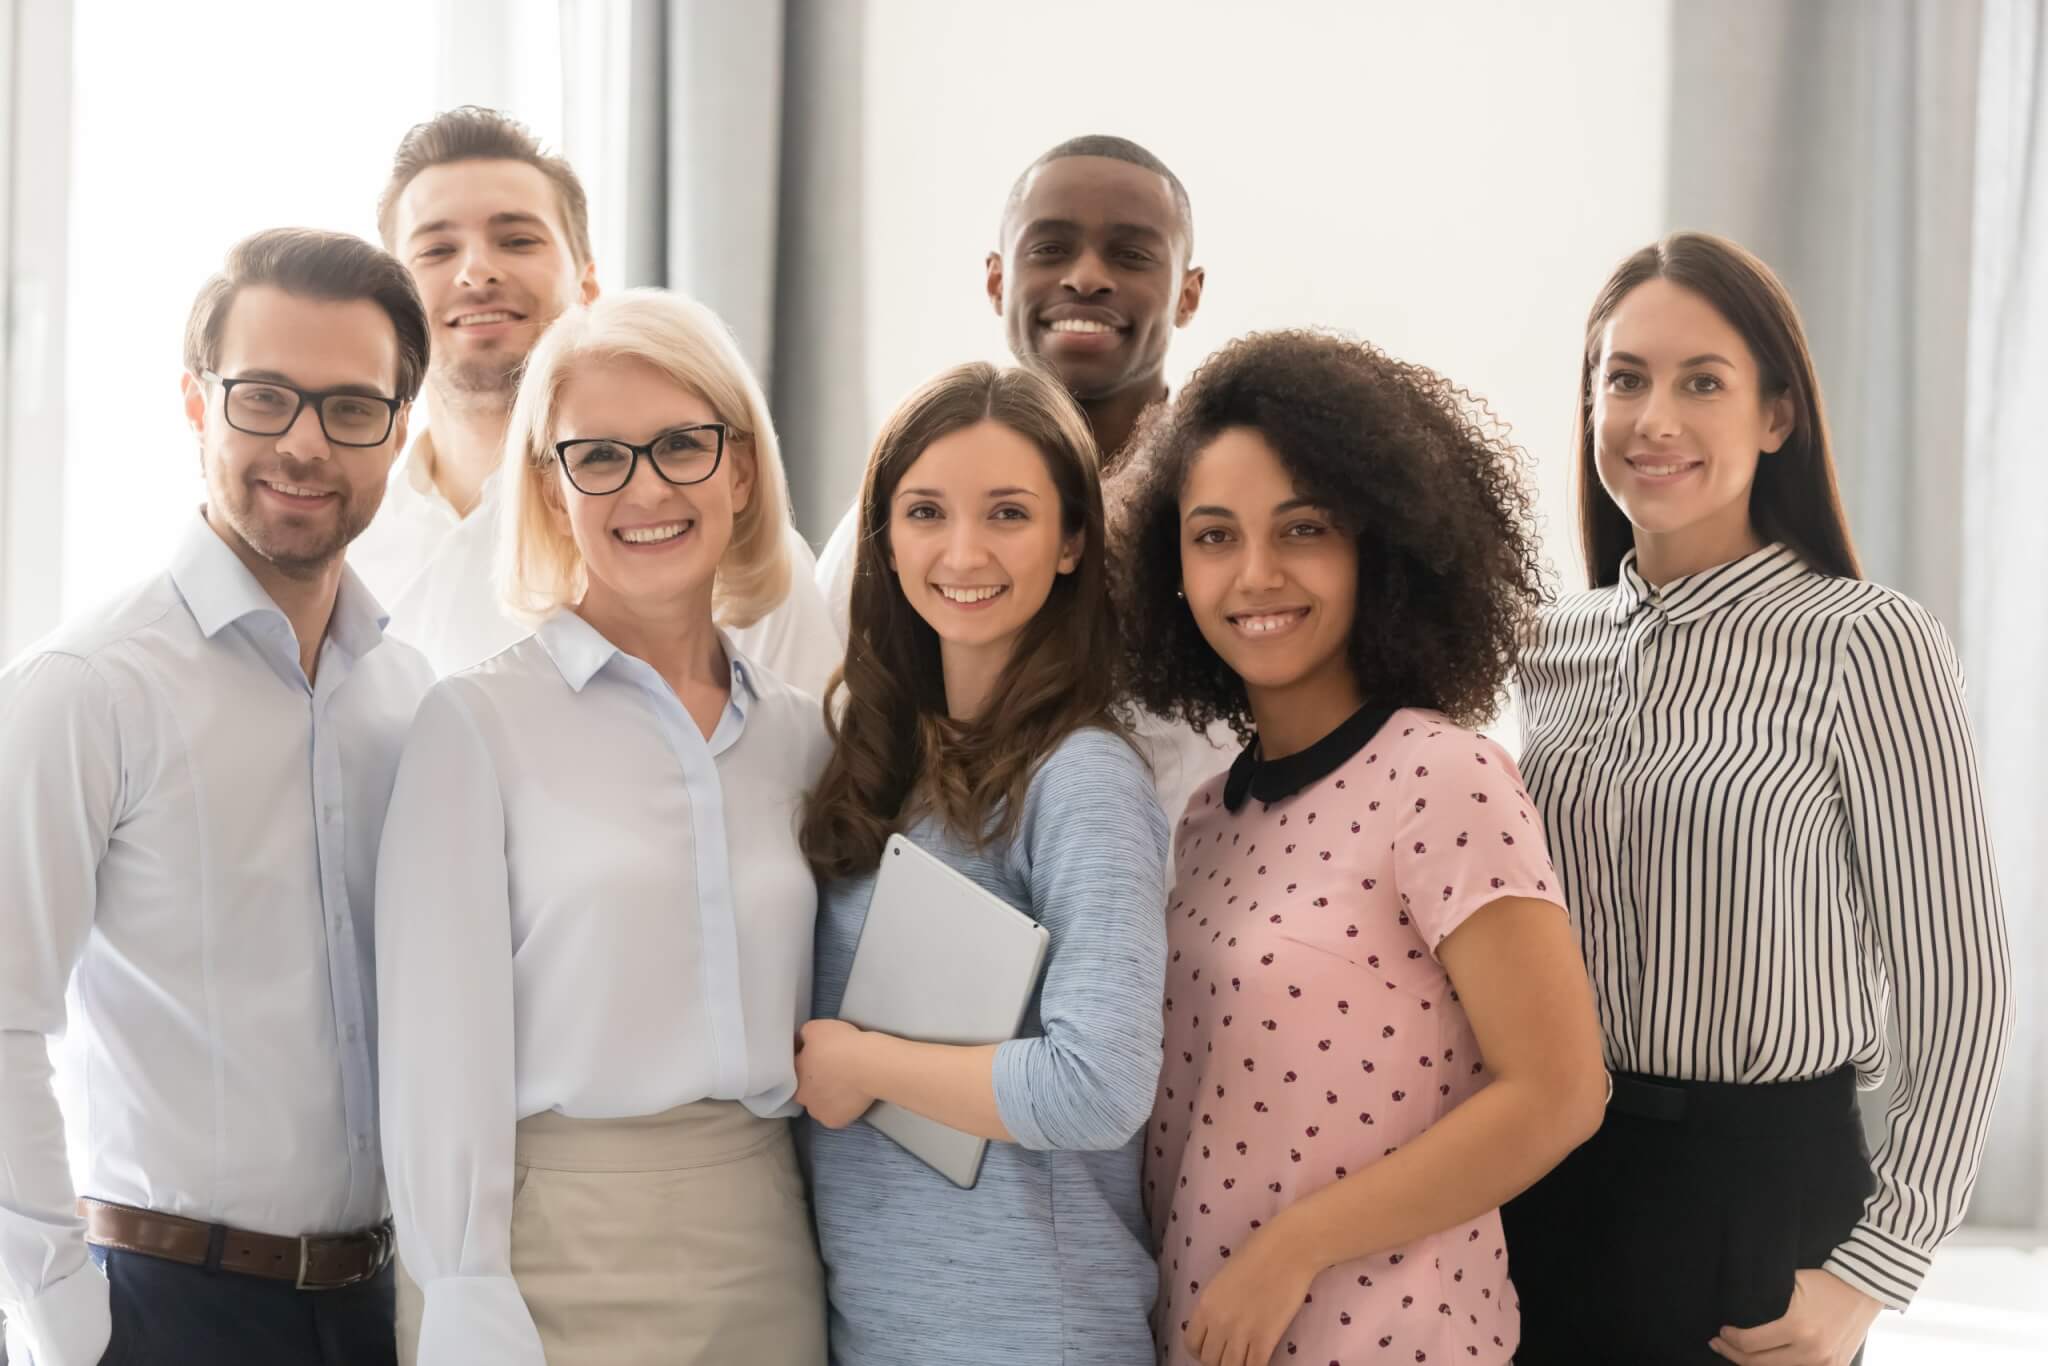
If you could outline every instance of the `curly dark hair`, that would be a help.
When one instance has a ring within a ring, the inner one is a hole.
[[[1128,690],[1147,710],[1202,728],[1221,719],[1248,742],[1254,732],[1244,684],[1208,644],[1178,593],[1181,575],[1180,493],[1193,462],[1217,434],[1239,426],[1257,431],[1277,452],[1302,495],[1322,504],[1357,545],[1359,580],[1349,659],[1363,696],[1382,705],[1434,708],[1462,725],[1480,725],[1496,712],[1521,642],[1548,590],[1533,532],[1533,500],[1524,478],[1525,457],[1485,402],[1426,368],[1398,361],[1368,344],[1321,330],[1254,333],[1228,344],[1206,361],[1171,403],[1154,410],[1135,438],[1133,455],[1111,490]]]

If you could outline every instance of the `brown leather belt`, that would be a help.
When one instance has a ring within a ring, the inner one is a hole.
[[[240,1231],[178,1216],[89,1199],[78,1200],[78,1213],[85,1219],[89,1244],[151,1256],[187,1265],[221,1269],[286,1282],[305,1290],[333,1289],[360,1283],[377,1275],[390,1262],[395,1244],[390,1220],[363,1232],[336,1235],[291,1237]]]

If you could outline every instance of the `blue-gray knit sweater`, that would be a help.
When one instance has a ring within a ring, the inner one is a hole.
[[[837,1132],[807,1123],[816,1219],[828,1280],[832,1358],[840,1366],[1133,1366],[1153,1360],[1147,1319],[1158,1279],[1140,1194],[1140,1146],[1160,1069],[1169,834],[1146,764],[1122,739],[1094,728],[1072,735],[1042,762],[1029,787],[1019,828],[1010,844],[973,854],[927,821],[908,837],[1041,923],[1051,932],[1047,966],[1021,1036],[1000,1048],[993,1075],[1000,1116],[1019,1143],[991,1143],[976,1188],[962,1191],[864,1123]],[[822,900],[816,942],[815,1011],[821,1018],[836,1015],[872,895],[871,875],[831,884]]]

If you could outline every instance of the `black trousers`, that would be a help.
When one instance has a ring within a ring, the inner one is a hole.
[[[109,1276],[113,1338],[99,1366],[227,1366],[231,1363],[267,1366],[395,1366],[395,1272],[390,1265],[370,1281],[331,1290],[298,1290],[292,1285],[230,1271],[213,1271],[127,1251],[95,1247],[90,1250]]]
[[[1519,1296],[1523,1329],[1517,1366],[1726,1366],[1707,1344],[1723,1326],[1747,1327],[1773,1321],[1786,1312],[1798,1269],[1818,1267],[1858,1221],[1874,1183],[1850,1071],[1846,1069],[1812,1081],[1754,1086],[1685,1082],[1618,1073],[1606,1121],[1596,1135],[1503,1212],[1511,1275]]]

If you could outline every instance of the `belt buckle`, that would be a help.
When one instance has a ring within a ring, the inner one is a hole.
[[[308,1236],[302,1235],[298,1238],[299,1256],[295,1289],[302,1290],[321,1287],[309,1287],[306,1280],[309,1264],[310,1240]]]

